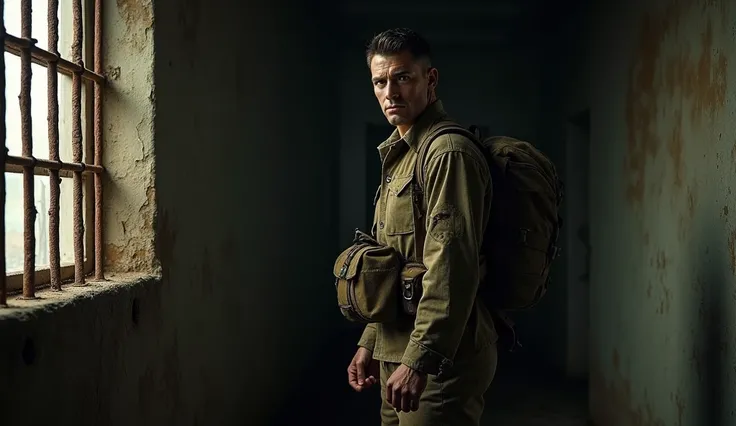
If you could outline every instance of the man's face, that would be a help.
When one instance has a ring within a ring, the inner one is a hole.
[[[429,103],[434,100],[434,91],[437,81],[437,70],[433,68],[428,69],[422,61],[415,60],[409,51],[389,56],[376,55],[371,59],[370,68],[375,95],[389,123],[397,127],[402,135],[412,126],[418,115],[422,113]]]

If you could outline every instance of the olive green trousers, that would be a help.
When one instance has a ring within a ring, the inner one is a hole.
[[[382,426],[478,426],[484,409],[484,394],[494,378],[497,364],[497,345],[488,343],[468,359],[455,363],[452,368],[440,377],[429,375],[427,386],[420,399],[418,410],[413,412],[397,412],[386,400],[386,381],[400,364],[381,362],[380,378],[382,403],[381,410]]]

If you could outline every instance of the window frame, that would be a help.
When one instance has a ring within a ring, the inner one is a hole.
[[[97,253],[103,247],[96,247],[95,240],[96,227],[95,202],[95,173],[81,173],[83,201],[82,217],[84,230],[84,247],[83,274],[87,278],[94,273]],[[82,126],[82,163],[88,166],[95,165],[95,81],[89,78],[81,77],[81,102]],[[102,71],[94,68],[99,64],[94,64],[96,38],[101,37],[101,31],[94,27],[96,18],[100,21],[97,8],[101,6],[101,0],[82,0],[82,26],[83,36],[82,53],[84,61],[85,74]],[[24,271],[9,273],[3,270],[7,295],[16,295],[22,293]],[[34,275],[35,291],[51,286],[51,265],[35,268]],[[75,263],[60,263],[60,279],[62,284],[73,282],[75,277]],[[23,173],[23,167],[5,163],[3,173]],[[8,53],[20,57],[20,50],[10,47],[5,39],[3,42],[3,54]],[[36,166],[33,170],[34,176],[49,176],[49,169],[42,166]],[[48,61],[32,58],[31,62],[44,68],[47,72],[39,75],[48,76]],[[72,179],[73,172],[60,169],[59,174],[61,179]],[[57,67],[57,73],[71,78],[72,73]],[[104,99],[104,80],[98,86]],[[40,160],[50,160],[47,155],[33,158]],[[103,279],[102,271],[98,271],[96,278]],[[5,220],[4,212],[0,212],[0,219]],[[70,59],[60,54],[62,60],[70,61]],[[67,0],[59,0],[60,7]],[[58,25],[60,33],[62,26],[60,19]],[[18,38],[21,34],[7,34]],[[59,84],[57,88],[57,100],[59,95]],[[68,164],[69,160],[64,159],[63,163]],[[49,212],[39,212],[36,214],[47,214]],[[2,141],[4,150],[6,141]],[[48,46],[44,51],[49,52]],[[37,234],[34,235],[38,243]]]

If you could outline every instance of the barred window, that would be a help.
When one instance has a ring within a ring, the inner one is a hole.
[[[94,279],[103,280],[102,237],[102,129],[101,118],[103,78],[101,74],[101,0],[7,0],[0,2],[0,33],[5,51],[0,62],[0,91],[4,96],[0,106],[0,138],[5,147],[0,150],[4,171],[0,176],[1,197],[0,220],[0,266],[5,272],[0,278],[0,305],[5,305],[7,293],[22,292],[22,297],[33,298],[39,287],[48,285],[59,291],[66,282],[84,286],[89,274],[94,273]]]

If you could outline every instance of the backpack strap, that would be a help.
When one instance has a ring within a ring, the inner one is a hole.
[[[426,158],[429,148],[432,144],[439,136],[452,133],[464,135],[477,143],[475,134],[454,122],[442,120],[434,124],[434,126],[421,142],[419,146],[414,174],[416,182],[415,189],[418,192],[415,199],[415,203],[419,211],[418,219],[415,228],[415,245],[416,261],[422,262],[423,258],[423,249],[427,231],[425,225],[426,216],[428,213],[424,188],[426,167],[425,166]]]
[[[456,134],[460,134],[467,137],[472,141],[477,143],[477,135],[469,130],[451,121],[440,121],[432,131],[430,131],[420,144],[415,169],[415,175],[417,182],[423,196],[424,192],[425,174],[426,170],[425,166],[426,156],[430,146],[439,136],[452,133]]]

